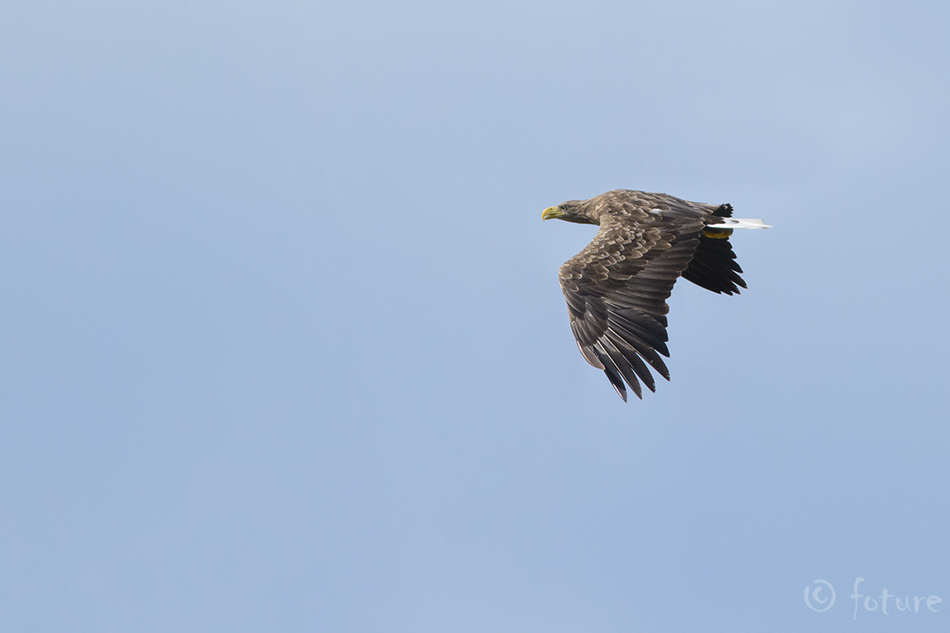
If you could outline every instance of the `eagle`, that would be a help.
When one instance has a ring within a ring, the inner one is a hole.
[[[731,204],[710,204],[691,202],[665,194],[628,190],[613,190],[586,200],[572,200],[544,210],[542,220],[557,219],[577,223],[599,225],[599,230],[589,245],[560,267],[559,279],[568,309],[571,329],[581,353],[588,363],[603,371],[621,398],[627,400],[626,384],[642,399],[641,382],[655,393],[655,382],[648,366],[669,381],[669,372],[661,356],[669,357],[667,329],[668,299],[678,276],[713,292],[731,295],[746,287],[729,240],[732,230],[738,228],[770,228],[758,219],[733,219]]]

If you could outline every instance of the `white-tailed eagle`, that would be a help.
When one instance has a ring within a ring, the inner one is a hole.
[[[734,294],[746,286],[728,238],[735,228],[769,228],[759,220],[732,219],[732,206],[690,202],[669,195],[627,190],[614,190],[584,201],[571,201],[545,209],[541,218],[599,225],[599,230],[590,244],[560,268],[559,279],[568,307],[571,328],[583,357],[593,366],[604,371],[619,395],[627,401],[625,382],[642,399],[641,381],[653,392],[656,386],[648,365],[669,381],[669,372],[660,355],[670,357],[667,345],[667,300],[678,276],[716,293]]]

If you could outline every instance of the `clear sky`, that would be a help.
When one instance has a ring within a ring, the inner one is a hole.
[[[860,631],[946,631],[950,626],[950,481],[947,188],[950,171],[950,6],[945,2],[387,2],[60,2],[5,0],[0,6],[0,624],[4,631],[332,631],[403,632]],[[679,282],[670,301],[671,382],[626,405],[576,351],[556,270],[591,239],[594,227],[540,220],[544,207],[617,188],[659,191],[700,202],[732,202],[739,217],[764,218],[774,229],[736,233],[732,240],[750,289],[730,298]],[[942,599],[900,612],[892,598],[872,612],[885,588],[890,596]],[[814,594],[816,579],[832,585],[837,601],[823,613],[814,610],[830,592]]]

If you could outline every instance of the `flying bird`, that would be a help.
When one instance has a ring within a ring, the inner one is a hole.
[[[642,400],[641,380],[652,392],[656,384],[647,365],[669,381],[669,372],[661,356],[669,357],[667,329],[668,298],[677,278],[681,277],[715,293],[739,294],[739,287],[747,288],[728,238],[736,228],[770,228],[758,219],[732,219],[732,206],[691,202],[665,194],[626,190],[614,190],[584,201],[569,201],[544,210],[542,220],[557,219],[578,223],[599,225],[599,230],[590,244],[560,267],[559,280],[567,303],[571,328],[581,353],[588,363],[602,370],[623,400],[627,400],[626,383]]]

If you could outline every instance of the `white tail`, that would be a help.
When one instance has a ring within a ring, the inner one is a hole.
[[[721,223],[707,225],[708,228],[733,229],[760,229],[771,228],[771,226],[764,224],[763,220],[757,219],[723,218]]]

